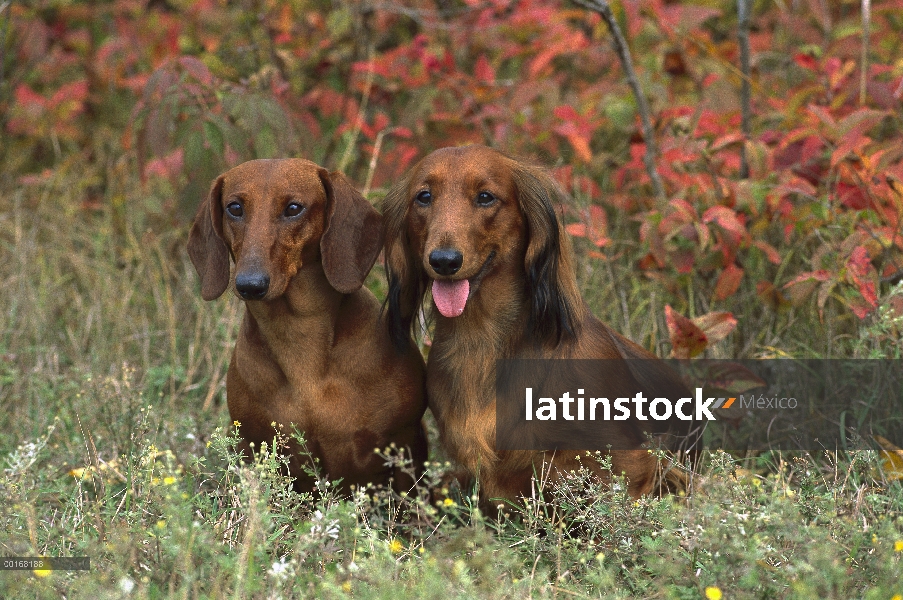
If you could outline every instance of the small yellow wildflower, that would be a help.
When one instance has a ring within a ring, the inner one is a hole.
[[[52,571],[49,569],[41,569],[35,568],[37,569],[33,569],[35,576],[43,578],[44,577],[46,577],[50,575]]]
[[[238,427],[242,426],[241,425],[240,421],[236,420],[234,421],[233,422],[233,426]]]
[[[463,560],[459,559],[454,561],[453,567],[453,571],[456,576],[460,576],[463,574],[465,574],[467,569],[466,564]]]
[[[897,552],[903,552],[903,540],[896,540],[894,546],[894,551]]]
[[[158,529],[164,529],[166,526],[166,520],[157,520],[156,527]]]
[[[389,541],[389,547],[390,551],[394,554],[399,554],[403,552],[404,546],[402,542],[396,538]]]
[[[705,589],[705,596],[707,600],[721,600],[723,595],[721,589],[715,586],[710,586]]]
[[[450,498],[446,497],[443,501],[443,505],[447,507],[451,507],[456,506],[456,502]]]
[[[341,587],[344,592],[351,592],[352,588],[351,581],[347,581],[343,583]]]
[[[163,479],[163,483],[168,486],[173,484],[176,482],[176,478],[172,476],[168,476]]]
[[[894,594],[896,595],[892,596],[891,600],[903,600],[903,595],[898,594]]]
[[[67,473],[77,479],[84,479],[91,475],[91,470],[89,466],[84,468],[76,468],[72,469]]]

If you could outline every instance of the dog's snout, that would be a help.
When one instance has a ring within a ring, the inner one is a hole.
[[[267,293],[269,288],[270,280],[268,274],[252,272],[253,273],[240,273],[236,275],[236,289],[241,297],[246,300],[257,300],[262,299]]]
[[[434,271],[440,275],[446,276],[455,274],[461,267],[463,263],[463,255],[459,250],[446,248],[432,251],[429,256],[429,262]]]

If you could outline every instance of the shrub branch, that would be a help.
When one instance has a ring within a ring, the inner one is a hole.
[[[741,85],[741,126],[744,143],[741,149],[741,156],[740,174],[741,178],[746,179],[750,176],[746,145],[750,138],[751,128],[751,76],[749,30],[749,0],[738,0],[738,40],[742,74]]]
[[[868,65],[868,59],[870,35],[871,9],[871,0],[862,0],[862,40],[861,63],[860,90],[859,100],[860,106],[866,105],[867,89]]]
[[[627,42],[612,12],[607,0],[573,0],[576,4],[600,14],[611,32],[616,50],[626,77],[636,99],[639,115],[641,120],[646,148],[643,161],[659,202],[664,204],[667,199],[663,183],[655,165],[655,160],[658,155],[658,151],[651,120],[649,106],[637,79]]]

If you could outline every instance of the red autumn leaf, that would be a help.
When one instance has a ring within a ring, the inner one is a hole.
[[[394,136],[405,139],[411,139],[413,136],[412,130],[407,127],[402,126],[398,126],[392,129],[392,133]]]
[[[856,210],[862,210],[868,208],[869,204],[869,200],[860,187],[843,182],[838,182],[837,187],[837,195],[841,203],[851,209]]]
[[[693,321],[673,310],[670,305],[665,305],[665,311],[666,321],[672,345],[671,357],[684,359],[691,358],[704,351],[709,341],[705,334]]]
[[[587,228],[584,223],[574,223],[566,225],[566,230],[571,236],[576,237],[588,237]]]
[[[71,102],[76,110],[80,110],[82,103],[88,98],[88,83],[85,78],[80,80],[71,82],[63,85],[53,93],[49,101],[50,107],[56,107],[64,103]]]
[[[588,239],[595,245],[600,248],[605,246],[611,242],[607,235],[607,215],[602,207],[595,205],[591,205],[587,211],[581,211],[584,222],[569,224],[566,228],[569,234],[575,237],[584,237]]]
[[[730,362],[719,361],[708,364],[704,364],[703,371],[705,382],[713,387],[736,394],[744,393],[749,390],[767,385],[766,381],[741,364]]]
[[[560,39],[544,46],[529,64],[528,73],[530,78],[535,78],[552,63],[555,58],[561,55],[571,53],[584,48],[588,45],[587,39],[581,32],[575,31],[570,31]]]
[[[693,250],[678,250],[669,252],[669,257],[677,272],[681,274],[687,274],[692,273],[695,261],[695,254]]]
[[[716,152],[730,146],[737,144],[741,144],[746,140],[742,133],[729,133],[722,136],[713,141],[709,149],[710,152]]]
[[[743,277],[744,271],[732,263],[725,268],[720,275],[715,286],[714,295],[715,300],[723,300],[733,295],[738,289]]]
[[[724,230],[734,235],[736,239],[741,239],[747,235],[747,230],[744,224],[740,219],[735,211],[725,206],[717,205],[706,210],[701,219],[705,223],[715,222]]]
[[[853,297],[846,300],[847,305],[859,319],[863,319],[873,311],[875,307],[861,297]]]
[[[16,103],[24,107],[45,106],[47,105],[47,100],[42,96],[31,89],[28,85],[23,83],[17,86],[14,92]]]
[[[731,312],[712,312],[692,319],[692,321],[706,337],[710,343],[723,339],[733,331],[737,325],[737,321]]]
[[[592,152],[590,146],[590,140],[592,133],[592,125],[570,105],[560,105],[554,109],[554,116],[564,122],[554,127],[554,131],[567,139],[573,148],[578,158],[584,162],[590,162],[592,158]]]
[[[837,121],[828,108],[814,104],[809,104],[806,109],[806,110],[814,116],[831,131],[835,130],[837,127]]]
[[[573,148],[575,153],[580,160],[587,163],[592,160],[592,152],[589,143],[588,136],[579,131],[573,123],[567,122],[554,128],[555,132],[566,138]]]
[[[819,283],[829,281],[832,277],[831,273],[826,270],[819,270],[810,272],[802,273],[783,286],[787,293],[791,302],[797,304],[801,302],[812,293]]]
[[[870,308],[866,313],[878,306],[875,279],[875,271],[871,264],[866,248],[860,245],[855,248],[851,254],[847,262],[847,272],[851,277],[856,285],[864,301]],[[860,318],[864,318],[863,314]]]
[[[489,84],[495,82],[496,75],[494,70],[485,55],[481,55],[477,60],[474,69],[474,74],[477,80],[482,83]]]
[[[678,198],[668,202],[668,207],[673,210],[669,213],[669,217],[674,217],[678,218],[679,222],[684,223],[695,221],[698,218],[696,212],[690,203],[684,199]]]
[[[580,119],[580,114],[571,106],[566,104],[564,105],[560,105],[555,108],[553,112],[556,117],[562,120],[567,121],[575,121]]]
[[[782,261],[780,254],[771,244],[761,240],[754,240],[752,245],[765,253],[767,259],[773,264],[779,265]]]
[[[801,282],[809,280],[826,281],[831,278],[831,273],[826,270],[818,270],[816,271],[806,272],[799,275],[788,283],[784,285],[784,288],[788,288]]]
[[[838,145],[831,154],[830,162],[829,163],[832,168],[837,166],[837,164],[849,158],[856,160],[866,154],[866,147],[874,141],[865,135],[858,133],[852,133],[843,137]]]
[[[179,148],[165,156],[152,159],[145,166],[143,172],[143,177],[147,179],[155,176],[166,179],[175,179],[182,171],[184,164],[184,152],[182,148]]]
[[[374,118],[373,127],[375,131],[380,132],[386,129],[390,122],[389,118],[384,112],[378,112]]]
[[[801,67],[815,72],[818,68],[818,64],[814,57],[808,54],[802,53],[797,53],[794,57],[794,62]]]

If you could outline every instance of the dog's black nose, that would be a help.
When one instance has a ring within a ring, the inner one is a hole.
[[[437,274],[445,276],[455,274],[461,267],[463,263],[463,255],[460,251],[453,249],[438,249],[431,252],[429,256],[429,262],[431,266]]]
[[[258,300],[264,297],[267,293],[269,287],[270,279],[268,275],[263,273],[241,273],[236,275],[235,285],[238,292],[241,297],[246,300]]]

